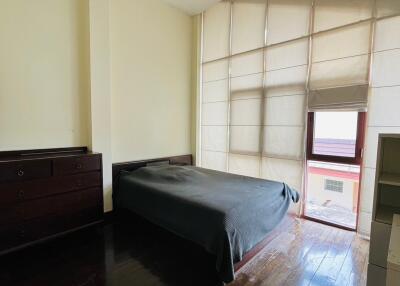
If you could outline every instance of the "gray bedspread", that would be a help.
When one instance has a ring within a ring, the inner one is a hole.
[[[158,225],[184,238],[192,241],[202,246],[209,252],[216,255],[216,267],[222,280],[227,283],[234,279],[234,263],[239,262],[248,251],[265,238],[267,233],[271,231],[285,216],[291,201],[296,202],[300,199],[298,193],[283,183],[230,174],[191,166],[179,166],[168,165],[160,166],[143,167],[131,172],[122,172],[119,178],[118,190],[114,190],[114,207],[130,210]]]

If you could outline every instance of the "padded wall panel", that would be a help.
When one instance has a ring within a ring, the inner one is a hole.
[[[360,193],[360,211],[364,212],[368,212],[371,213],[373,208],[374,191],[375,183],[375,174],[376,170],[372,168],[363,168],[362,171],[362,179]]]
[[[309,20],[311,8],[311,0],[268,0],[268,29],[267,44],[273,44],[297,38],[308,35],[309,31]]]
[[[204,13],[203,32],[203,61],[215,60],[229,55],[229,41],[230,19],[230,3],[225,1],[217,4],[213,6]]]
[[[226,165],[227,159],[227,153],[220,152],[206,151],[203,150],[201,154],[202,158],[202,167],[205,168],[221,171],[227,171]]]
[[[224,59],[226,60],[221,60],[212,62],[205,64],[202,66],[203,70],[203,82],[215,81],[216,80],[227,79],[228,77],[229,68],[229,64],[228,60]]]
[[[396,16],[398,17],[389,18],[377,21],[376,26],[375,38],[374,43],[374,50],[379,51],[397,48],[400,48],[400,16]]]
[[[264,157],[262,157],[262,178],[287,183],[291,187],[299,191],[301,190],[303,170],[303,163],[300,161]]]
[[[297,66],[302,65],[307,65],[308,61],[308,39],[302,39],[291,42],[283,44],[273,46],[268,48],[266,54],[266,67],[267,71],[285,68]]]
[[[359,214],[358,221],[358,227],[357,232],[367,236],[369,236],[371,231],[371,227],[372,213],[368,212],[363,212],[362,210]]]
[[[369,53],[370,42],[371,22],[363,23],[337,30],[321,33],[313,37],[313,62],[316,62],[341,58]]]
[[[314,32],[316,32],[334,28],[367,19],[372,17],[373,6],[374,0],[317,0],[315,7]]]
[[[255,177],[259,177],[260,163],[260,157],[256,156],[251,156],[235,154],[229,154],[229,172],[241,175]]]
[[[203,103],[222,101],[227,101],[228,99],[228,80],[226,79],[227,80],[222,80],[207,82],[203,84],[203,88],[202,99]]]
[[[400,1],[396,0],[376,0],[377,6],[377,16],[380,17],[388,16],[398,14],[400,13]]]
[[[228,103],[226,102],[216,102],[212,103],[203,103],[202,108],[202,125],[227,125],[228,107]]]
[[[346,58],[316,63],[314,63],[311,70],[310,83],[311,89],[318,89],[334,87],[339,87],[351,85],[360,85],[368,83],[369,57],[368,55]]]
[[[299,95],[282,96],[274,97],[270,97],[266,98],[265,105],[265,116],[264,125],[304,125],[305,95],[301,94]]]
[[[235,100],[231,101],[231,116],[230,125],[261,125],[261,99],[249,99],[247,100]]]
[[[266,73],[266,96],[278,96],[300,94],[304,94],[306,88],[307,66],[299,66],[275,71],[271,71]]]
[[[265,20],[266,6],[266,1],[260,0],[239,0],[234,2],[233,6],[232,25],[232,54],[234,54],[247,51],[264,46],[264,34],[266,19]]]
[[[256,74],[238,77],[232,78],[231,81],[231,100],[245,99],[260,98],[263,96],[263,75],[262,73]]]
[[[400,85],[395,87],[377,88],[372,89],[371,95],[369,99],[368,120],[368,125],[373,126],[400,126]]]
[[[400,85],[400,48],[395,50],[391,50],[382,52],[378,52],[374,54],[374,59],[372,71],[372,87],[379,87]]]
[[[201,146],[203,150],[213,151],[226,152],[227,150],[227,126],[202,126],[202,135],[201,139],[202,141]]]
[[[231,76],[234,77],[251,74],[258,73],[263,73],[263,50],[258,50],[242,54],[237,55],[232,57],[231,66]]]
[[[256,154],[260,153],[259,141],[261,128],[260,126],[230,126],[230,152],[236,153],[249,154]]]
[[[300,160],[302,158],[303,150],[303,141],[304,129],[303,127],[283,126],[266,126],[264,130],[264,144],[263,153],[267,156],[287,158]]]

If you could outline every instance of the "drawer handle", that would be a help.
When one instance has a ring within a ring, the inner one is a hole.
[[[79,180],[79,181],[76,182],[76,186],[79,187],[83,186],[83,182]]]
[[[82,169],[82,167],[83,167],[81,163],[77,163],[76,165],[76,169]]]
[[[22,170],[18,170],[17,173],[18,176],[21,177],[24,175],[24,171]]]
[[[21,238],[25,237],[25,232],[22,228],[20,231],[19,229],[19,235]]]
[[[23,199],[25,195],[24,191],[22,190],[21,189],[18,193],[18,197],[21,199]]]

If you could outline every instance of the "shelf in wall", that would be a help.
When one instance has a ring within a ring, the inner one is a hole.
[[[375,219],[376,221],[387,224],[392,224],[393,216],[393,214],[400,214],[400,207],[396,207],[384,205],[379,205],[379,206],[376,212]]]
[[[391,185],[394,186],[399,186],[400,188],[400,174],[387,173],[383,173],[380,175],[379,182],[381,184]]]

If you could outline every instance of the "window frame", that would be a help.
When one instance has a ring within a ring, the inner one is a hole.
[[[355,156],[353,157],[335,156],[331,155],[313,154],[314,140],[315,114],[315,112],[308,112],[307,129],[307,153],[306,151],[307,160],[327,162],[338,163],[350,164],[355,165],[361,165],[362,161],[364,144],[365,125],[366,119],[366,112],[358,112],[357,123],[356,145],[355,150]]]

